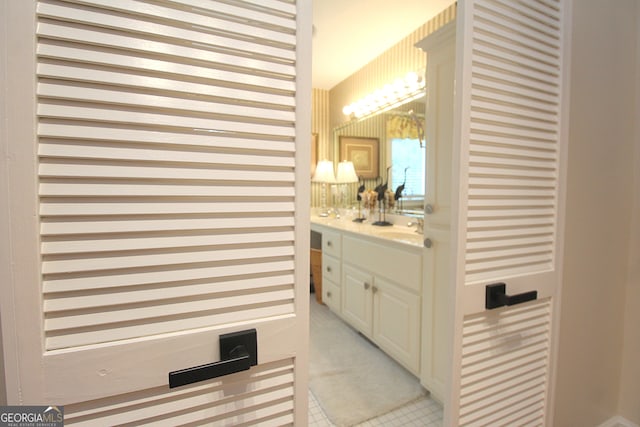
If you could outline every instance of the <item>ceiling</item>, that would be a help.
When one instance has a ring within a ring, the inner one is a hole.
[[[313,0],[313,16],[314,34],[312,44],[312,87],[328,90],[365,65],[415,30],[450,5],[454,0]]]

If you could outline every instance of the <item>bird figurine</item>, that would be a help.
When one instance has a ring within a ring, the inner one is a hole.
[[[380,203],[379,214],[379,220],[371,224],[373,225],[382,226],[389,226],[393,224],[387,221],[386,220],[386,207],[384,206],[388,204],[388,199],[385,199],[385,197],[393,197],[393,193],[388,191],[389,173],[391,167],[390,165],[387,169],[387,181],[383,184],[376,187],[377,199]]]
[[[361,180],[362,182],[362,184],[358,187],[357,192],[357,200],[360,201],[362,200],[361,192],[362,194],[365,190],[365,187],[364,180],[361,175],[358,178],[360,183]]]
[[[378,185],[372,190],[376,193],[379,193],[381,189],[383,184],[382,183],[382,176],[378,176],[377,181],[379,181]]]
[[[360,183],[361,182],[363,183],[358,187],[357,191],[358,209],[358,217],[353,220],[353,222],[363,222],[366,218],[362,216],[362,212],[361,207],[363,196],[365,191],[365,187],[364,180],[361,175],[358,178]]]
[[[390,167],[387,167],[387,171],[386,178],[387,178],[386,182],[382,185],[377,187],[376,192],[377,190],[378,196],[378,200],[383,200],[386,192],[388,188],[389,176],[389,172],[392,166],[388,166]]]
[[[402,196],[402,192],[404,191],[406,183],[407,171],[409,168],[410,167],[406,167],[404,170],[404,182],[396,188],[395,193],[395,200],[398,201]]]

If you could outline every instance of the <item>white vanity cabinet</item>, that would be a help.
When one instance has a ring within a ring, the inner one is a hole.
[[[420,367],[420,314],[422,257],[419,248],[409,248],[404,245],[375,243],[372,239],[344,235],[342,242],[342,315],[344,319],[374,342],[382,349],[412,372],[418,375]]]
[[[323,301],[331,310],[356,329],[414,374],[420,377],[422,286],[423,257],[421,245],[403,243],[392,239],[377,237],[375,233],[384,234],[382,229],[368,225],[356,226],[348,222],[324,220],[333,225],[326,225],[312,222],[312,229],[322,234],[322,247]],[[393,227],[397,235],[402,233],[401,227]],[[415,232],[403,230],[411,236]]]

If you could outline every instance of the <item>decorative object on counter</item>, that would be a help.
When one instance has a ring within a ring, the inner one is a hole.
[[[336,179],[334,173],[333,162],[328,160],[322,160],[318,162],[312,181],[317,182],[322,184],[321,201],[321,211],[319,216],[324,217],[328,217],[332,209],[327,207],[327,184],[336,184]]]
[[[340,157],[340,161],[347,160],[353,162],[356,173],[366,179],[371,179],[379,177],[379,138],[348,136],[339,136]]]
[[[360,180],[356,174],[353,163],[345,160],[346,161],[342,161],[338,164],[336,180],[339,185],[339,191],[340,199],[339,208],[347,208],[351,204],[346,201],[347,195],[347,191],[349,184],[357,183]]]
[[[384,201],[388,210],[392,210],[395,206],[395,202],[396,202],[395,198],[395,194],[391,190],[387,190],[385,193],[384,197]]]
[[[407,224],[407,227],[414,227],[415,225],[416,229],[415,232],[419,234],[423,234],[424,228],[424,219],[422,218],[416,218],[415,221],[412,221]]]
[[[362,200],[364,205],[364,208],[370,210],[368,211],[372,212],[376,209],[377,203],[377,199],[378,193],[374,190],[366,190],[361,193]]]
[[[359,179],[359,183],[361,179],[363,183],[358,187],[357,191],[358,211],[358,217],[353,220],[353,222],[357,222],[361,223],[367,219],[362,215],[362,194],[364,193],[365,189],[365,185],[363,180],[362,180],[362,177],[358,177]]]
[[[389,173],[391,166],[387,167],[387,180],[384,184],[376,186],[377,198],[380,203],[379,208],[379,217],[378,221],[373,222],[372,225],[379,226],[391,226],[392,224],[386,220],[386,211],[388,206],[390,205],[388,199],[389,201],[388,193],[393,199],[393,194],[388,189]]]
[[[407,171],[410,167],[406,167],[404,170],[404,180],[402,184],[397,187],[395,191],[394,198],[396,201],[400,201],[399,206],[400,204],[400,209],[402,209],[402,201],[400,200],[402,196],[402,192],[404,191],[406,184]]]

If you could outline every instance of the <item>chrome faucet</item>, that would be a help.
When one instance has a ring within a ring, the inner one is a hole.
[[[424,220],[421,218],[415,218],[415,221],[409,222],[406,226],[411,227],[415,226],[416,228],[415,232],[418,233],[422,234],[424,230]]]

